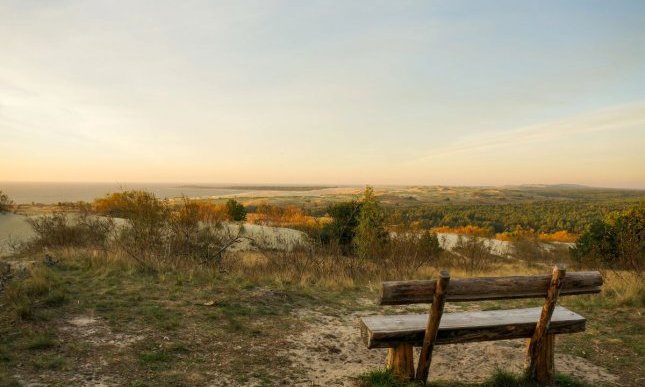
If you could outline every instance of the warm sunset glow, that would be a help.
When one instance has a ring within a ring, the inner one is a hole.
[[[490,185],[532,183],[573,183],[600,186],[645,188],[645,2],[615,1],[589,4],[583,1],[522,3],[518,2],[402,2],[126,2],[81,1],[53,2],[9,1],[0,6],[0,181],[108,181],[171,182]]]

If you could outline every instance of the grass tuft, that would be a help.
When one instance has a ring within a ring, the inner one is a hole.
[[[359,387],[412,387],[420,386],[423,384],[410,381],[403,381],[388,370],[375,370],[363,374],[358,377]]]
[[[57,370],[61,369],[65,365],[65,361],[63,358],[56,356],[52,357],[35,358],[32,362],[33,366],[37,369],[52,370]]]
[[[56,344],[55,339],[51,333],[47,332],[37,332],[27,339],[24,346],[25,349],[34,350],[41,350],[53,348]]]
[[[519,375],[501,370],[498,370],[485,381],[481,383],[466,383],[437,381],[429,384],[430,386],[439,387],[539,387],[538,384],[527,382],[523,375]],[[359,376],[358,381],[359,387],[410,387],[423,385],[422,383],[414,381],[404,381],[397,377],[387,370],[377,370],[365,373]],[[555,381],[555,387],[592,387],[567,375],[558,374]]]

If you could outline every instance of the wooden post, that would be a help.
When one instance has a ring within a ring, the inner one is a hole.
[[[386,366],[392,373],[405,380],[413,379],[414,375],[414,369],[413,346],[412,344],[401,344],[396,347],[389,348],[387,357]]]
[[[435,343],[445,303],[446,291],[451,277],[447,271],[441,271],[439,280],[436,283],[433,301],[429,315],[416,373],[416,379],[426,384],[432,359],[432,353]]]
[[[554,384],[554,335],[547,334],[552,315],[556,305],[563,279],[566,273],[564,266],[555,266],[553,270],[551,280],[543,307],[533,335],[529,343],[527,353],[527,378],[540,384],[550,386]]]

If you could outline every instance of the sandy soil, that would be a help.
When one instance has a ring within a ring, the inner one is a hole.
[[[366,371],[384,368],[387,349],[367,349],[361,340],[358,322],[360,317],[374,312],[332,313],[328,310],[302,310],[297,317],[308,323],[308,328],[302,333],[289,338],[294,348],[289,351],[293,361],[301,366],[306,372],[306,379],[298,386],[352,386],[356,376]],[[440,380],[466,382],[481,382],[491,375],[497,368],[518,373],[523,371],[525,340],[505,340],[500,341],[439,346],[435,348],[431,370],[431,379]],[[555,363],[558,372],[574,376],[594,385],[616,385],[618,377],[580,357],[556,353]],[[418,349],[414,357],[418,359]]]
[[[306,328],[286,337],[286,344],[278,347],[293,363],[289,370],[282,371],[291,373],[293,369],[303,371],[289,378],[289,385],[300,386],[355,386],[355,378],[363,372],[380,369],[385,365],[386,349],[368,350],[361,340],[358,323],[361,316],[377,314],[370,306],[371,300],[361,299],[357,301],[359,311],[350,311],[345,308],[335,309],[331,307],[303,308],[295,312],[295,317],[305,324]],[[61,340],[75,343],[90,349],[87,359],[79,359],[72,372],[66,376],[71,385],[88,386],[122,386],[128,375],[119,375],[109,371],[110,361],[127,353],[134,345],[154,338],[156,333],[147,328],[132,330],[126,333],[114,332],[104,319],[91,314],[71,315],[55,324]],[[523,370],[525,344],[524,340],[504,340],[504,341],[438,346],[434,352],[431,375],[434,380],[469,382],[479,382],[487,378],[498,368],[519,373]],[[556,352],[556,363],[557,371],[577,377],[593,385],[604,386],[617,385],[618,377],[582,358]],[[217,386],[237,385],[228,375],[215,368],[205,371],[212,376],[210,385]],[[43,386],[36,380],[29,380],[19,376],[20,381],[29,386]],[[456,310],[455,306],[447,304],[447,312]],[[247,385],[260,386],[261,382],[251,381]],[[397,312],[404,312],[404,308],[396,308]],[[164,336],[160,341],[172,340]],[[257,350],[270,350],[264,347]],[[278,375],[282,372],[276,369]]]
[[[252,224],[244,224],[244,230],[241,235],[251,239],[242,239],[241,243],[235,245],[231,250],[236,251],[254,250],[257,246],[265,248],[283,249],[288,250],[300,244],[306,243],[306,236],[303,232],[288,228],[274,227]],[[0,215],[0,257],[12,254],[11,242],[18,241],[26,241],[35,235],[27,222],[28,216],[10,213]],[[236,235],[239,225],[231,223],[223,225],[227,228],[229,234]],[[123,219],[114,218],[118,225]],[[72,220],[75,214],[71,214]]]
[[[26,221],[27,217],[10,213],[0,214],[0,257],[8,255],[12,253],[9,245],[12,240],[16,240],[16,241],[28,239],[33,236],[32,229]]]
[[[290,250],[296,246],[308,243],[306,234],[300,231],[288,228],[266,226],[247,223],[243,225],[243,232],[241,235],[251,239],[244,239],[239,243],[235,245],[232,251],[243,251],[254,250],[256,246],[273,249]],[[235,235],[239,227],[237,224],[225,224],[231,234]]]

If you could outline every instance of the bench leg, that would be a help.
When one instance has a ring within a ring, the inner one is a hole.
[[[551,334],[546,334],[535,359],[530,357],[527,359],[529,363],[528,366],[529,374],[527,375],[529,379],[543,386],[553,386],[555,380],[554,357],[555,335]]]
[[[387,358],[387,362],[386,367],[396,375],[406,380],[412,379],[414,376],[414,369],[413,346],[410,344],[401,344],[398,346],[393,348],[389,348]]]

